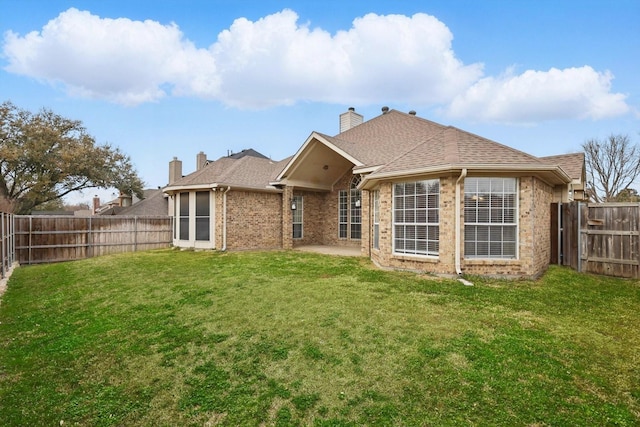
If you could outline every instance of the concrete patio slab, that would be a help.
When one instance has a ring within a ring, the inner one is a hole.
[[[362,256],[361,251],[359,247],[332,246],[318,245],[305,245],[292,248],[295,250],[307,252],[311,252],[324,254],[346,256]]]

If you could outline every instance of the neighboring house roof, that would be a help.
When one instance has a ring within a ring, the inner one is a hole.
[[[268,159],[268,157],[260,153],[253,149],[243,149],[242,151],[237,153],[233,153],[226,157],[234,159],[239,159],[246,156],[258,157],[259,158]]]
[[[223,157],[188,175],[166,187],[163,191],[168,192],[178,191],[182,189],[209,188],[214,188],[218,186],[229,186],[239,188],[273,191],[281,191],[270,185],[278,173],[288,162],[289,158],[279,162],[273,161],[256,152],[259,156],[248,154],[236,157]],[[243,149],[243,153],[249,151]]]
[[[144,191],[144,198],[138,202],[130,206],[122,208],[117,214],[120,215],[147,216],[155,216],[168,215],[168,201],[162,189],[148,189]]]
[[[119,199],[115,199],[108,203],[96,213],[101,216],[116,215],[147,216],[153,216],[168,215],[168,201],[164,196],[162,189],[145,189],[143,192],[143,198],[139,199],[134,195],[132,205],[124,207],[119,205]]]

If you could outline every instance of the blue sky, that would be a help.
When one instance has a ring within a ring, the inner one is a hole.
[[[33,112],[45,107],[68,118],[80,120],[99,143],[111,143],[129,155],[148,187],[165,186],[168,178],[168,162],[175,156],[183,160],[185,174],[193,171],[197,152],[204,151],[210,160],[251,147],[278,161],[293,154],[313,130],[332,135],[338,133],[338,115],[353,105],[367,120],[379,115],[382,105],[403,111],[416,110],[419,116],[447,125],[452,125],[538,156],[576,152],[588,138],[603,138],[612,133],[628,134],[636,144],[640,139],[640,0],[402,1],[218,1],[172,0],[126,1],[0,0],[0,102],[8,100]],[[88,190],[69,201],[88,202],[95,193],[108,200],[114,190]]]

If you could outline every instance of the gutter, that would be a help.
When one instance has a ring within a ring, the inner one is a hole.
[[[231,186],[227,186],[226,190],[223,193],[223,245],[221,249],[221,251],[226,251],[227,247],[227,193],[231,190]]]
[[[572,179],[559,166],[539,165],[504,165],[482,164],[451,164],[425,168],[420,168],[388,172],[374,172],[364,177],[358,188],[369,189],[375,185],[378,181],[399,178],[405,178],[417,176],[441,174],[446,173],[454,173],[464,169],[471,170],[475,173],[508,173],[512,175],[527,175],[532,174],[537,176],[544,181],[551,185],[566,184],[571,183]],[[552,175],[556,180],[548,180]],[[542,174],[549,174],[544,178]]]

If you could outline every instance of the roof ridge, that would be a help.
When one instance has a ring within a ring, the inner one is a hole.
[[[459,141],[457,129],[452,126],[448,126],[443,130],[444,142],[444,159],[445,163],[453,164],[458,162],[460,159]]]

